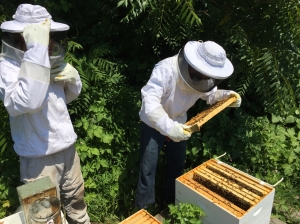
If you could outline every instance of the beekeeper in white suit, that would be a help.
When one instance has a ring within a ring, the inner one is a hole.
[[[56,184],[59,196],[67,214],[67,219],[70,224],[90,223],[86,205],[84,201],[84,183],[81,171],[79,158],[74,147],[77,136],[74,131],[66,105],[78,97],[80,93],[82,85],[79,74],[76,69],[64,61],[65,50],[62,46],[65,42],[64,36],[69,28],[66,24],[54,22],[45,8],[38,5],[21,4],[17,9],[11,21],[1,23],[2,37],[2,52],[0,56],[0,96],[9,114],[11,131],[15,151],[20,157],[20,172],[21,180],[25,183],[47,176]]]
[[[186,149],[186,141],[191,136],[188,132],[184,132],[188,109],[193,106],[199,98],[206,101],[207,104],[211,105],[232,95],[237,96],[237,101],[229,106],[234,107],[239,107],[241,103],[241,98],[239,94],[233,91],[227,90],[220,90],[216,87],[221,81],[229,77],[233,72],[233,64],[227,59],[225,51],[221,46],[212,41],[190,41],[185,44],[184,48],[180,50],[179,54],[161,61],[155,65],[150,78],[146,85],[141,89],[142,97],[142,106],[139,114],[141,121],[140,156],[140,167],[138,183],[136,193],[135,205],[139,208],[147,208],[147,205],[155,203],[155,175],[157,162],[160,150],[165,143],[166,148],[167,166],[165,187],[163,199],[166,204],[174,203],[175,197],[175,179],[181,175],[184,169]],[[171,141],[166,140],[166,135]]]

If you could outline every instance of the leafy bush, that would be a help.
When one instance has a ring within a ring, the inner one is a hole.
[[[186,203],[180,203],[177,205],[168,205],[169,209],[170,219],[168,219],[164,220],[164,224],[174,223],[183,224],[200,224],[202,223],[201,218],[206,216],[203,210],[199,207],[192,204]]]

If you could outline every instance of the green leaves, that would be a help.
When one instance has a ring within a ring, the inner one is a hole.
[[[98,126],[99,127],[95,127],[97,128],[93,131],[93,133],[97,138],[102,138],[103,132],[103,128]]]
[[[185,0],[181,1],[178,1],[177,5],[174,11],[180,9],[180,13],[179,14],[180,20],[186,24],[188,24],[191,26],[195,25],[199,26],[203,25],[201,24],[201,20],[195,12],[194,6],[193,5],[193,1]]]
[[[282,167],[284,170],[284,175],[289,176],[291,176],[293,172],[293,169],[291,165],[289,164],[283,164]]]
[[[296,119],[294,116],[290,115],[288,117],[287,115],[287,119],[286,117],[285,123],[289,124],[287,123],[293,123],[297,120]]]
[[[201,218],[206,216],[205,215],[205,214],[201,207],[199,207],[195,205],[187,203],[178,203],[178,205],[169,205],[170,217],[172,220],[172,222],[180,224],[200,224],[202,223]],[[165,221],[168,223],[168,220]]]
[[[298,154],[300,153],[300,146],[298,145],[295,149],[294,147],[294,152]],[[298,139],[300,140],[299,137]],[[299,134],[299,133],[298,132],[298,134]]]
[[[5,135],[6,134],[2,133],[0,135],[0,153],[2,154],[6,148],[7,146],[7,141],[5,137]]]
[[[283,120],[281,117],[277,116],[276,117],[273,113],[272,116],[272,123],[276,123],[284,121]]]
[[[102,138],[101,138],[104,143],[110,144],[113,138],[113,135],[110,135],[106,134],[105,136],[104,134]]]
[[[99,156],[100,154],[99,149],[95,148],[90,148],[89,150],[92,155],[94,155]]]
[[[110,166],[109,165],[108,161],[107,161],[103,159],[102,159],[98,162],[102,165],[101,166],[106,168]]]

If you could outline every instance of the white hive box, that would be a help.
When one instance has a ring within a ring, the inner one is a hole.
[[[218,160],[211,159],[179,177],[176,180],[176,203],[190,203],[201,207],[207,216],[202,219],[203,224],[269,224],[275,192],[275,188],[272,186],[237,169]]]

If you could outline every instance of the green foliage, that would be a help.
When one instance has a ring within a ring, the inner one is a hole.
[[[171,220],[167,219],[162,223],[167,224],[171,223],[186,224],[200,224],[202,223],[201,218],[206,216],[203,210],[199,207],[192,204],[184,203],[180,203],[177,205],[169,205],[169,211]]]
[[[127,216],[130,209],[133,203],[133,189],[136,183],[136,164],[138,154],[135,152],[137,148],[137,142],[130,139],[138,139],[138,121],[139,97],[137,91],[124,82],[124,76],[120,74],[120,67],[115,63],[95,58],[88,60],[86,57],[79,60],[72,61],[80,73],[84,82],[81,96],[70,105],[70,113],[74,120],[74,127],[78,137],[76,148],[80,156],[82,163],[82,170],[85,181],[85,186],[87,194],[86,201],[90,208],[89,212],[100,220],[104,220],[108,218],[112,220],[117,219],[114,210],[120,216]],[[126,121],[131,121],[132,125],[128,126]],[[131,92],[130,97],[126,94]]]
[[[178,14],[179,19],[185,23],[192,25],[194,24],[201,25],[201,21],[195,12],[193,4],[193,1],[186,0],[180,1],[173,1],[167,0],[162,2],[160,1],[138,1],[140,0],[134,1],[122,0],[118,2],[118,7],[122,6],[129,7],[130,4],[130,10],[123,20],[129,21],[134,19],[139,16],[144,12],[148,10],[156,16],[158,12],[160,20],[165,19],[165,14],[169,15],[172,13],[177,13],[177,10],[180,10]],[[163,24],[162,22],[157,25]]]
[[[269,1],[263,2],[257,1],[253,1],[247,5],[242,2],[234,2],[230,3],[232,7],[230,14],[231,19],[223,25],[229,35],[228,41],[236,48],[234,57],[237,70],[235,84],[238,91],[246,95],[250,101],[258,101],[264,108],[268,112],[277,109],[284,110],[284,104],[291,104],[294,108],[299,106],[298,90],[299,52],[299,24],[300,20],[299,13],[299,1]],[[234,21],[239,23],[233,24]],[[256,99],[253,98],[254,93]]]
[[[12,210],[14,208],[18,206],[18,198],[16,192],[16,188],[19,184],[19,163],[18,159],[15,154],[13,148],[13,143],[11,137],[8,116],[7,112],[3,105],[0,105],[0,116],[2,121],[0,131],[0,178],[0,217],[8,215]]]
[[[276,197],[274,203],[273,212],[273,216],[278,218],[283,221],[289,224],[292,224],[299,223],[300,219],[299,209],[300,207],[299,198],[300,198],[299,194],[299,190],[298,188],[294,188],[292,184],[283,182],[282,184],[278,185],[278,187],[276,187]]]

